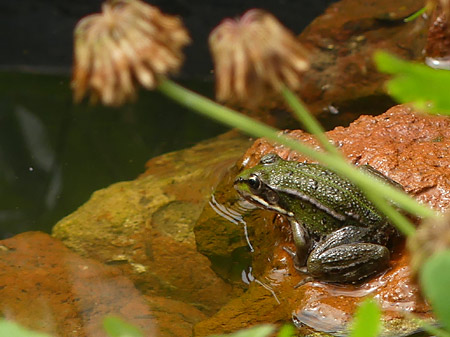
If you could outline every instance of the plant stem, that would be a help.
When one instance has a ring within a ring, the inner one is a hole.
[[[389,196],[389,199],[394,201],[401,207],[412,214],[423,217],[434,217],[438,215],[429,208],[420,204],[404,193],[390,186],[384,184],[380,184],[378,180],[365,174],[346,162],[343,158],[327,153],[319,152],[287,135],[281,134],[278,130],[214,102],[179,85],[167,79],[163,79],[157,88],[164,94],[190,109],[216,120],[229,126],[237,128],[253,136],[260,137],[264,137],[278,143],[286,146],[324,164],[337,173],[350,179],[364,191],[366,192],[366,196],[377,205],[381,204],[381,198],[373,195],[384,196]],[[408,221],[401,220],[400,215],[388,210],[388,215],[405,235],[409,235],[415,231],[414,226]]]
[[[408,22],[412,21],[416,19],[427,11],[427,5],[426,5],[411,15],[403,19],[403,22],[407,23]]]
[[[266,125],[263,123],[246,116],[231,109],[223,106],[213,101],[187,89],[177,84],[170,80],[166,79],[161,81],[158,88],[161,92],[183,105],[210,118],[218,121],[231,127],[237,128],[242,131],[253,136],[260,137],[264,137],[285,145],[284,143],[288,138],[291,144],[296,144],[296,150],[314,159],[319,160],[326,155],[316,151],[312,148],[284,135],[279,134],[280,130]]]
[[[284,87],[281,92],[284,98],[291,107],[299,120],[304,126],[307,131],[314,135],[317,139],[323,146],[326,150],[334,155],[341,155],[336,147],[333,145],[325,134],[325,131],[317,120],[312,116],[304,105],[302,101],[290,90],[286,87]]]
[[[409,236],[414,234],[415,230],[414,226],[410,222],[410,221],[391,205],[383,199],[376,194],[376,198],[371,192],[371,195],[366,194],[366,195],[382,213],[388,217],[391,221],[404,235]]]

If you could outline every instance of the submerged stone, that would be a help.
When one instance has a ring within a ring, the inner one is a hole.
[[[42,232],[27,232],[0,242],[0,311],[5,318],[19,323],[31,329],[48,333],[53,336],[96,337],[107,337],[101,323],[106,315],[115,315],[136,326],[143,332],[144,336],[191,336],[192,324],[205,319],[205,315],[193,306],[174,300],[151,296],[144,296],[137,290],[132,281],[116,266],[107,266],[95,260],[82,257],[72,252],[59,241]]]

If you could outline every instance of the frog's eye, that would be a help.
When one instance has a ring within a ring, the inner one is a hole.
[[[248,185],[254,190],[258,190],[261,186],[261,182],[258,176],[254,175],[251,175],[248,180]]]

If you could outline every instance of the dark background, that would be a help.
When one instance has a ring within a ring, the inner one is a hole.
[[[36,69],[43,71],[53,71],[57,70],[69,73],[72,61],[72,31],[77,21],[84,16],[101,10],[101,0],[69,0],[0,0],[0,40],[3,46],[0,56],[0,66],[15,66],[25,70]],[[207,47],[207,40],[209,32],[225,17],[236,17],[251,8],[262,8],[271,12],[276,16],[289,28],[296,33],[300,32],[316,17],[322,13],[328,5],[335,1],[325,0],[276,0],[268,1],[216,0],[179,0],[177,1],[154,1],[150,3],[161,8],[164,12],[181,16],[193,39],[193,44],[186,49],[187,60],[183,69],[183,75],[190,78],[195,77],[208,76],[211,69],[211,64]]]

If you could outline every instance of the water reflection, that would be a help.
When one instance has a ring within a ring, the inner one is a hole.
[[[84,104],[73,106],[68,76],[11,73],[3,71],[0,75],[0,239],[28,230],[40,230],[49,231],[56,221],[72,212],[89,198],[92,192],[118,181],[133,179],[144,171],[144,165],[147,160],[157,155],[193,145],[199,141],[212,137],[225,131],[224,127],[185,110],[154,92],[141,92],[137,102],[118,109],[91,106]],[[212,96],[213,85],[206,83],[188,83],[193,89]]]
[[[227,207],[216,200],[213,194],[209,203],[212,209],[220,216],[226,219],[236,225],[242,224],[243,228],[243,232],[248,246],[251,253],[255,251],[252,245],[249,237],[247,224],[243,218],[243,214],[246,210],[250,209],[254,209],[255,207],[249,203],[243,200],[239,200],[237,203],[232,206],[237,206],[238,210],[234,210],[232,207]]]
[[[447,56],[447,57],[438,58],[428,57],[425,58],[425,63],[430,67],[435,69],[439,69],[450,70],[450,57]]]

